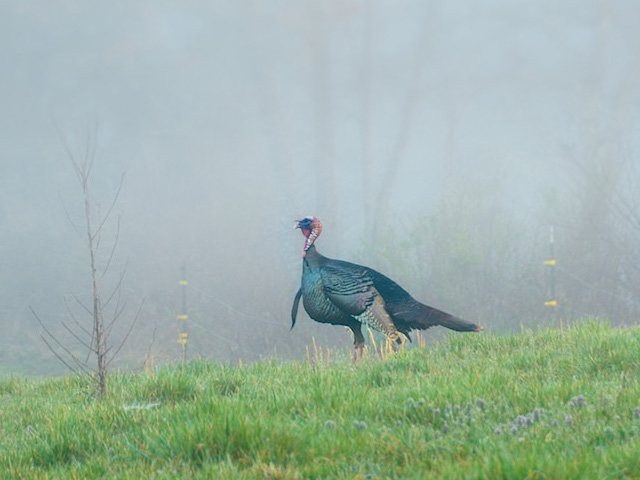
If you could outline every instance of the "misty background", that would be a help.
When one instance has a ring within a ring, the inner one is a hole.
[[[228,362],[301,358],[314,337],[319,345],[349,349],[353,337],[344,328],[315,324],[304,313],[290,333],[290,306],[300,281],[303,237],[292,229],[294,220],[313,213],[321,219],[325,230],[316,245],[324,255],[365,264],[393,278],[418,299],[497,331],[514,331],[590,316],[608,318],[614,325],[637,323],[640,306],[640,29],[640,2],[620,0],[458,1],[187,1],[89,2],[67,1],[4,2],[0,2],[0,231],[0,327],[0,373],[61,374],[66,372],[39,337],[41,329],[29,309],[30,305],[70,349],[83,350],[60,325],[69,318],[65,301],[81,320],[84,314],[75,299],[90,299],[88,255],[81,227],[84,208],[80,188],[65,148],[79,156],[95,141],[96,157],[91,186],[98,213],[107,211],[124,174],[122,189],[104,231],[103,263],[114,243],[118,245],[102,286],[110,289],[124,270],[121,294],[126,307],[115,328],[112,341],[119,342],[144,298],[142,313],[116,364],[137,370],[151,356],[156,363],[180,359],[177,316],[182,313],[181,269],[185,267],[189,335],[188,356]],[[557,308],[543,306],[549,293],[549,226],[555,226]],[[426,336],[444,336],[434,328]]]

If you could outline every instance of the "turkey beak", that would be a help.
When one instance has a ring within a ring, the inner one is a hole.
[[[300,224],[299,221],[295,221],[293,228],[295,229],[300,228]]]

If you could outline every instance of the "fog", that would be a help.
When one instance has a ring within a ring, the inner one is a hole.
[[[89,2],[85,1],[0,2],[0,61],[4,67],[0,87],[0,211],[2,279],[0,372],[60,374],[66,371],[39,337],[43,330],[29,310],[30,305],[66,346],[83,351],[60,325],[69,317],[64,301],[86,322],[74,297],[87,299],[91,289],[80,186],[66,150],[79,159],[93,141],[97,149],[90,187],[99,213],[106,214],[124,173],[122,188],[106,225],[100,262],[107,263],[112,244],[117,248],[101,286],[109,292],[124,271],[121,292],[126,308],[112,335],[118,345],[143,300],[141,315],[115,365],[136,370],[151,356],[156,363],[179,360],[182,351],[176,341],[184,288],[188,313],[188,357],[229,362],[305,358],[305,348],[312,343],[348,350],[353,338],[344,328],[316,324],[304,314],[290,333],[290,306],[300,281],[303,237],[292,229],[294,220],[313,213],[325,226],[316,247],[325,255],[368,265],[387,274],[421,300],[499,331],[534,328],[585,316],[603,317],[616,324],[637,322],[640,239],[640,30],[640,4],[633,1],[385,1]],[[551,296],[547,265],[550,225],[555,226],[557,308],[544,306]],[[188,286],[180,287],[183,266]],[[426,335],[444,338],[435,328]]]

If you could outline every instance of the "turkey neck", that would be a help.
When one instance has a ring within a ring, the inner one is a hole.
[[[329,301],[324,294],[321,276],[321,266],[325,258],[317,252],[313,244],[307,251],[303,261],[302,284],[303,303],[305,308],[312,318],[316,319],[325,314],[324,309],[328,308]],[[320,304],[324,307],[322,311],[314,312]]]
[[[311,245],[306,252],[306,256],[303,260],[303,273],[307,270],[311,273],[315,273],[324,261],[326,258],[318,253],[314,245]]]

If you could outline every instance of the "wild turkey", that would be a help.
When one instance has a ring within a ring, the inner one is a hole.
[[[383,333],[391,340],[401,344],[400,333],[404,334],[410,341],[409,332],[415,329],[423,330],[433,326],[440,325],[456,331],[469,332],[479,332],[483,328],[459,318],[416,301],[409,293],[389,278],[372,269],[348,262],[327,258],[317,252],[314,243],[322,231],[322,225],[316,217],[308,216],[296,222],[295,228],[300,228],[306,239],[303,251],[303,269],[301,287],[295,295],[291,314],[292,322],[291,328],[295,326],[299,302],[302,297],[305,310],[312,319],[318,322],[349,327],[354,335],[353,362],[363,355],[364,339],[361,329],[363,324]]]

